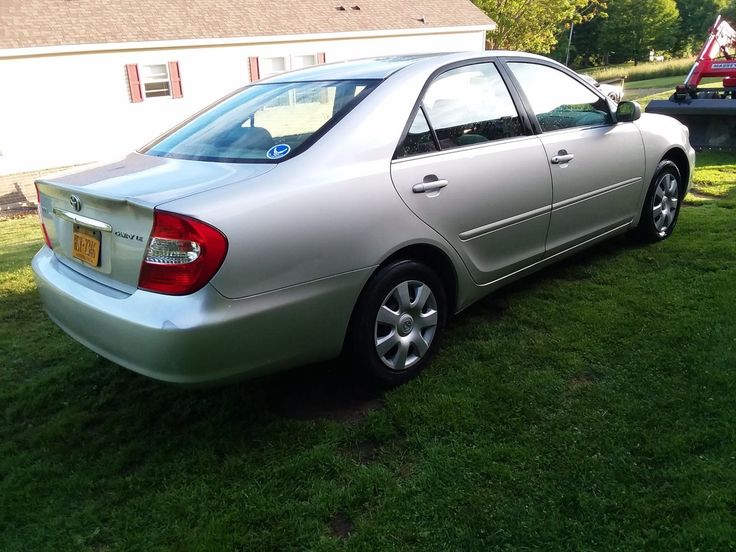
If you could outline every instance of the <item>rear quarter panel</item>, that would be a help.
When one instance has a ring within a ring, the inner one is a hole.
[[[375,266],[401,247],[415,243],[426,243],[438,247],[448,255],[459,271],[457,279],[464,283],[469,277],[462,262],[446,241],[411,212],[396,193],[390,177],[390,162],[414,103],[428,75],[416,70],[415,75],[383,83],[337,125],[305,152],[277,166],[273,171],[246,183],[228,186],[165,204],[161,208],[187,214],[211,223],[225,233],[229,241],[228,256],[211,283],[228,298],[242,298],[289,286]]]

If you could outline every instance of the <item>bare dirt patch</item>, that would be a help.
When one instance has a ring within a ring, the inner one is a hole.
[[[330,520],[328,523],[329,531],[331,536],[338,539],[345,539],[349,537],[355,529],[355,525],[346,513],[342,512],[337,512]]]

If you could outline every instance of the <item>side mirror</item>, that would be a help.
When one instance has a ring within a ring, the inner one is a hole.
[[[617,122],[632,122],[638,120],[641,116],[641,107],[637,102],[629,101],[624,101],[618,104],[616,112],[616,118]]]

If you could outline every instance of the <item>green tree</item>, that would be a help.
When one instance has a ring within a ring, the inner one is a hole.
[[[491,17],[497,24],[497,30],[488,34],[487,41],[489,48],[523,50],[544,53],[550,52],[557,42],[558,34],[565,24],[573,21],[577,23],[595,16],[605,4],[605,0],[473,0],[476,5]]]
[[[727,6],[722,13],[732,26],[736,26],[736,0],[731,0]]]
[[[676,40],[675,49],[678,53],[684,54],[695,53],[699,51],[710,27],[714,22],[718,14],[728,7],[729,0],[676,0],[681,19],[680,32]]]
[[[634,59],[635,63],[646,58],[650,50],[661,51],[671,51],[675,44],[679,22],[679,14],[675,0],[608,0],[608,17],[602,24],[599,37],[601,50],[610,56],[610,61],[621,62]]]
[[[600,38],[601,30],[607,16],[607,13],[603,13],[589,21],[579,24],[574,25],[572,40],[570,44],[571,55],[570,56],[570,65],[577,67],[586,67],[592,65],[600,65],[604,60],[604,53],[600,47]],[[566,57],[568,42],[570,38],[570,28],[568,27],[561,35],[555,54],[555,58],[563,62]]]

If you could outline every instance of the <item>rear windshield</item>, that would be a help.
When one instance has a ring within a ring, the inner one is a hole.
[[[142,152],[154,156],[218,162],[277,162],[300,151],[300,147],[306,148],[325,131],[354,107],[381,81],[374,80],[343,80],[331,81],[279,83],[253,85],[225,99],[173,131]]]

